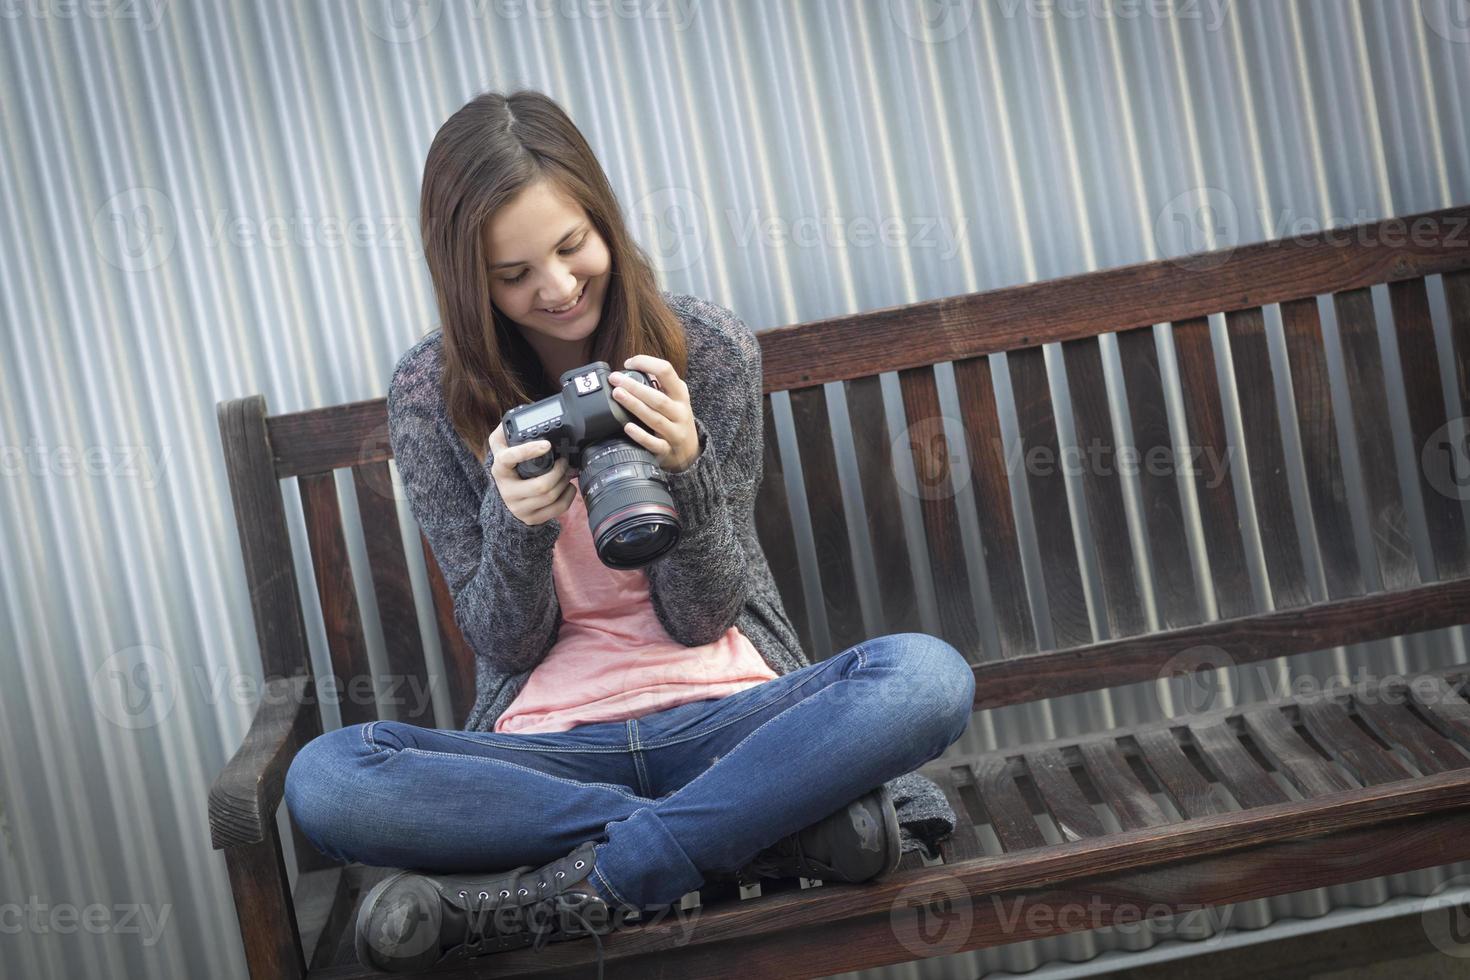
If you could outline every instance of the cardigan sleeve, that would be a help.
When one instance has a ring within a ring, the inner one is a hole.
[[[517,673],[539,664],[556,640],[562,618],[552,576],[552,551],[561,527],[555,519],[533,527],[525,524],[508,511],[489,472],[492,461],[488,455],[483,466],[489,488],[480,500],[437,421],[437,383],[399,368],[389,386],[388,407],[390,444],[412,514],[425,535],[452,596],[455,622],[478,660],[500,672]]]
[[[671,494],[684,527],[676,546],[648,567],[654,612],[670,636],[687,647],[711,643],[733,625],[747,599],[749,563],[738,529],[753,520],[755,494],[760,480],[763,457],[762,372],[759,345],[752,341],[744,355],[743,369],[731,379],[733,396],[726,400],[735,423],[715,427],[729,435],[719,440],[706,426],[695,405],[695,425],[702,447],[692,466],[678,473],[668,473]]]

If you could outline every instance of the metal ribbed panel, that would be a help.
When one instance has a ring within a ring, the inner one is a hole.
[[[666,286],[726,303],[757,328],[1006,285],[1470,201],[1470,29],[1447,2],[1181,2],[1164,18],[1155,4],[994,0],[791,3],[676,0],[628,4],[118,2],[92,6],[39,0],[7,7],[0,28],[0,313],[0,476],[0,645],[0,894],[5,902],[108,909],[103,932],[28,929],[0,940],[0,976],[243,976],[224,864],[207,844],[205,790],[247,725],[258,661],[214,420],[216,400],[262,392],[273,413],[381,396],[394,361],[436,318],[414,231],[420,165],[436,126],[476,90],[531,85],[553,93],[585,130]],[[979,716],[959,749],[972,750],[1158,714],[1158,692],[1140,687]],[[1142,936],[1069,938],[895,968],[893,975],[968,975],[1151,945]],[[1254,925],[1431,889],[1444,876],[1427,873],[1236,908],[1232,923]],[[1339,671],[1383,655],[1397,669],[1465,658],[1463,629],[1430,644],[1418,637],[1294,658],[1290,671]],[[315,657],[325,666],[320,616],[307,606]],[[783,448],[794,446],[784,396],[776,399]],[[839,440],[847,439],[845,408],[830,399]],[[804,513],[795,515],[800,544],[814,561]],[[1104,366],[1116,381],[1116,349],[1104,342]],[[293,493],[287,507],[298,541],[302,522]],[[1389,391],[1402,438],[1402,392]]]

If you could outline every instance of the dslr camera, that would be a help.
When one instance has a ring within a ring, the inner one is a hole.
[[[657,466],[654,455],[622,434],[629,420],[648,430],[648,426],[612,398],[613,387],[608,383],[609,364],[598,360],[560,375],[561,393],[507,410],[502,421],[507,447],[546,438],[553,448],[540,456],[517,464],[516,473],[526,480],[550,471],[558,457],[567,457],[569,467],[576,471],[598,557],[609,568],[628,569],[648,565],[676,545],[683,526],[670,494],[666,473]],[[626,370],[621,373],[638,382],[659,389],[657,379],[638,370]]]

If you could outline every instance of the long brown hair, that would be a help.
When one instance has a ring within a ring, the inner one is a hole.
[[[522,89],[506,95],[496,92],[481,93],[453,114],[439,129],[427,153],[421,189],[421,236],[441,318],[444,362],[442,384],[448,417],[468,447],[482,463],[488,451],[487,438],[508,409],[555,393],[537,354],[517,328],[491,300],[485,230],[489,220],[527,186],[546,179],[583,209],[610,252],[610,275],[599,323],[592,337],[591,360],[604,360],[616,371],[634,354],[648,354],[668,360],[682,378],[688,367],[683,325],[664,301],[646,255],[627,230],[616,197],[601,166],[577,127],[555,101],[539,91]]]

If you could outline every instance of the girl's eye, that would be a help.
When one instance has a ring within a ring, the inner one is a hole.
[[[561,250],[560,254],[566,255],[575,253],[586,243],[586,236],[575,245]],[[520,282],[526,277],[528,270],[523,269],[520,273],[513,277],[503,279],[504,282],[514,285]]]

